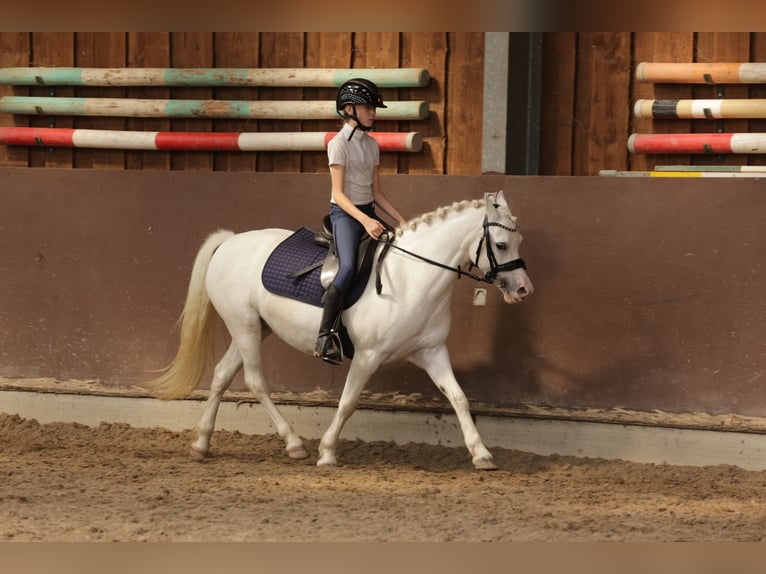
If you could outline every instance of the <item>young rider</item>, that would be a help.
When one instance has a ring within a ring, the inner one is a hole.
[[[373,127],[376,116],[376,108],[385,108],[378,87],[371,81],[357,77],[346,82],[340,87],[336,99],[336,111],[345,121],[341,130],[328,144],[327,150],[332,187],[330,213],[335,244],[339,261],[339,269],[333,282],[327,288],[323,313],[314,354],[335,365],[342,363],[342,351],[336,330],[343,303],[344,296],[355,274],[358,246],[365,233],[377,240],[386,227],[375,211],[375,203],[401,224],[405,222],[404,218],[381,189],[379,173],[379,148],[377,142],[368,133]]]

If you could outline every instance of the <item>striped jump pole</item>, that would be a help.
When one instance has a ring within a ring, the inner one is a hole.
[[[668,63],[642,62],[636,67],[635,76],[639,82],[653,83],[706,84],[747,84],[766,83],[766,63]]]
[[[694,171],[632,171],[610,170],[600,170],[599,175],[611,177],[640,177],[663,178],[759,178],[766,177],[766,172],[722,172]]]
[[[766,133],[684,133],[682,134],[632,134],[628,139],[628,149],[631,153],[648,154],[759,154],[766,153]]]
[[[655,171],[661,171],[665,172],[669,171],[676,172],[680,171],[719,172],[761,172],[766,173],[766,165],[656,165],[654,168]]]
[[[766,99],[666,99],[662,100],[638,99],[634,106],[634,117],[639,118],[662,119],[704,119],[751,118],[766,118]]]
[[[0,143],[10,145],[138,150],[199,151],[323,151],[336,132],[271,132],[267,133],[209,132],[153,132],[52,128],[0,127]],[[417,132],[371,132],[370,136],[377,141],[382,152],[419,152],[422,148],[422,135]]]
[[[235,101],[219,100],[177,100],[122,98],[77,98],[5,96],[0,99],[0,112],[12,114],[94,116],[204,118],[281,119],[307,120],[338,119],[334,101],[282,100]],[[428,103],[424,101],[391,101],[386,103],[387,107],[377,110],[377,118],[383,120],[419,120],[427,118],[430,112]]]
[[[380,88],[401,88],[426,86],[430,80],[428,70],[421,68],[100,68],[54,67],[15,67],[0,69],[0,84],[10,85],[39,86],[194,86],[202,87],[233,86],[312,87],[338,87],[350,78],[363,77],[375,82]]]

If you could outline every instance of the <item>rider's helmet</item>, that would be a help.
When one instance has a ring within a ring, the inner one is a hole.
[[[339,89],[336,99],[336,109],[339,115],[343,116],[343,110],[346,104],[365,104],[379,108],[385,108],[387,107],[383,102],[380,92],[376,84],[372,81],[361,78],[355,78],[344,82]]]

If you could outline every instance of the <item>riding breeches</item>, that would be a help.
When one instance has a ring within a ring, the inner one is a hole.
[[[339,269],[333,282],[341,292],[345,293],[350,286],[356,271],[358,250],[359,244],[366,234],[365,227],[335,203],[331,203],[330,213],[335,244],[339,262]],[[355,206],[365,214],[376,219],[381,220],[376,214],[373,203]]]

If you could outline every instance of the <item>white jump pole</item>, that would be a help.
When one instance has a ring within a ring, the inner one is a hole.
[[[334,101],[278,100],[237,101],[229,100],[179,100],[120,98],[84,98],[5,96],[0,99],[0,112],[12,114],[92,116],[196,118],[288,119],[293,120],[309,120],[338,119]],[[377,109],[377,118],[381,120],[419,120],[427,118],[430,112],[426,101],[389,101],[386,108]]]
[[[65,85],[70,86],[199,86],[204,87],[229,86],[335,87],[352,78],[361,77],[371,80],[382,88],[401,88],[426,86],[430,80],[429,72],[422,68],[134,68],[15,67],[0,69],[0,84],[12,85],[43,86]]]

